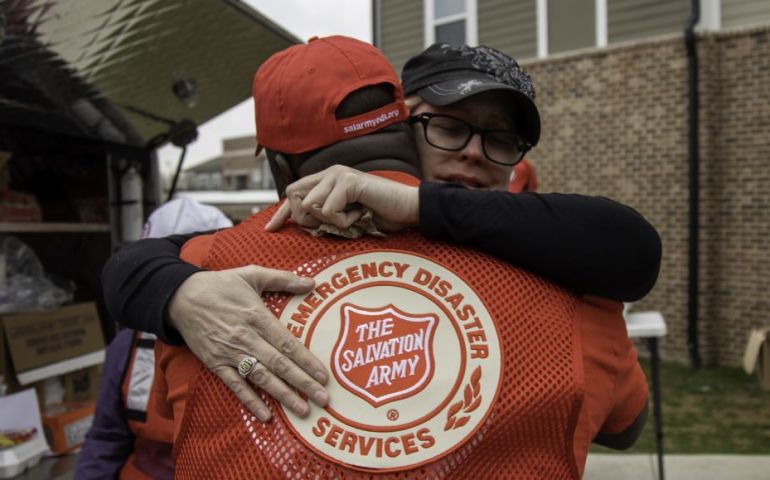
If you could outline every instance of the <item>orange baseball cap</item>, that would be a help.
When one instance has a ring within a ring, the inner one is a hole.
[[[298,154],[324,147],[346,139],[362,136],[408,118],[408,113],[398,75],[383,54],[370,44],[345,36],[332,36],[322,38],[312,37],[307,44],[295,45],[273,55],[260,66],[254,78],[252,91],[255,104],[257,139],[259,146],[284,153]],[[348,94],[363,87],[387,83],[394,87],[394,102],[367,113],[344,119],[335,119],[335,110]]]

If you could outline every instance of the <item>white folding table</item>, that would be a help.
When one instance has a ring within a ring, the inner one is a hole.
[[[665,336],[667,332],[666,323],[661,313],[657,311],[644,311],[640,312],[628,312],[624,314],[629,338],[646,338],[650,350],[651,360],[654,423],[658,461],[659,480],[664,480],[663,445],[663,433],[661,407],[661,397],[659,363],[658,338]]]

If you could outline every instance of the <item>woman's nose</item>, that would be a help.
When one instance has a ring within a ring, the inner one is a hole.
[[[480,162],[484,161],[484,154],[481,134],[475,133],[471,138],[464,148],[460,151],[462,159],[476,162]]]

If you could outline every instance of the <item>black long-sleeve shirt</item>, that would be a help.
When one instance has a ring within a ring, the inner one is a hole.
[[[447,241],[475,248],[555,282],[580,294],[596,295],[620,301],[634,301],[648,294],[657,279],[661,256],[661,243],[657,231],[634,209],[605,198],[568,194],[550,194],[474,191],[455,184],[422,183],[420,187],[420,231],[428,238]],[[168,302],[179,285],[200,269],[179,259],[180,247],[197,233],[138,241],[123,248],[109,259],[102,274],[105,303],[115,321],[134,329],[154,333],[167,343],[180,344],[182,340],[178,332],[166,325],[165,314]]]

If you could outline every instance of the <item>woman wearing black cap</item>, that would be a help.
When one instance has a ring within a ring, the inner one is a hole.
[[[477,248],[563,285],[578,293],[597,295],[620,301],[635,301],[648,294],[657,279],[661,253],[660,240],[654,228],[634,209],[605,198],[576,195],[527,193],[515,195],[506,192],[511,170],[540,139],[540,115],[534,102],[535,90],[531,79],[510,56],[490,47],[454,47],[444,44],[435,44],[409,60],[402,70],[402,82],[422,171],[423,184],[412,192],[354,170],[337,167],[334,171],[307,177],[293,186],[294,195],[270,226],[277,229],[292,209],[295,221],[311,228],[324,221],[343,227],[356,218],[347,204],[361,203],[362,198],[351,196],[368,188],[378,188],[377,203],[365,204],[395,227],[418,226],[424,235]],[[338,176],[338,193],[332,196],[330,191],[310,193],[314,186],[328,176]],[[312,205],[324,202],[328,196],[338,203],[327,210],[331,212],[346,211],[345,215],[326,214]]]

